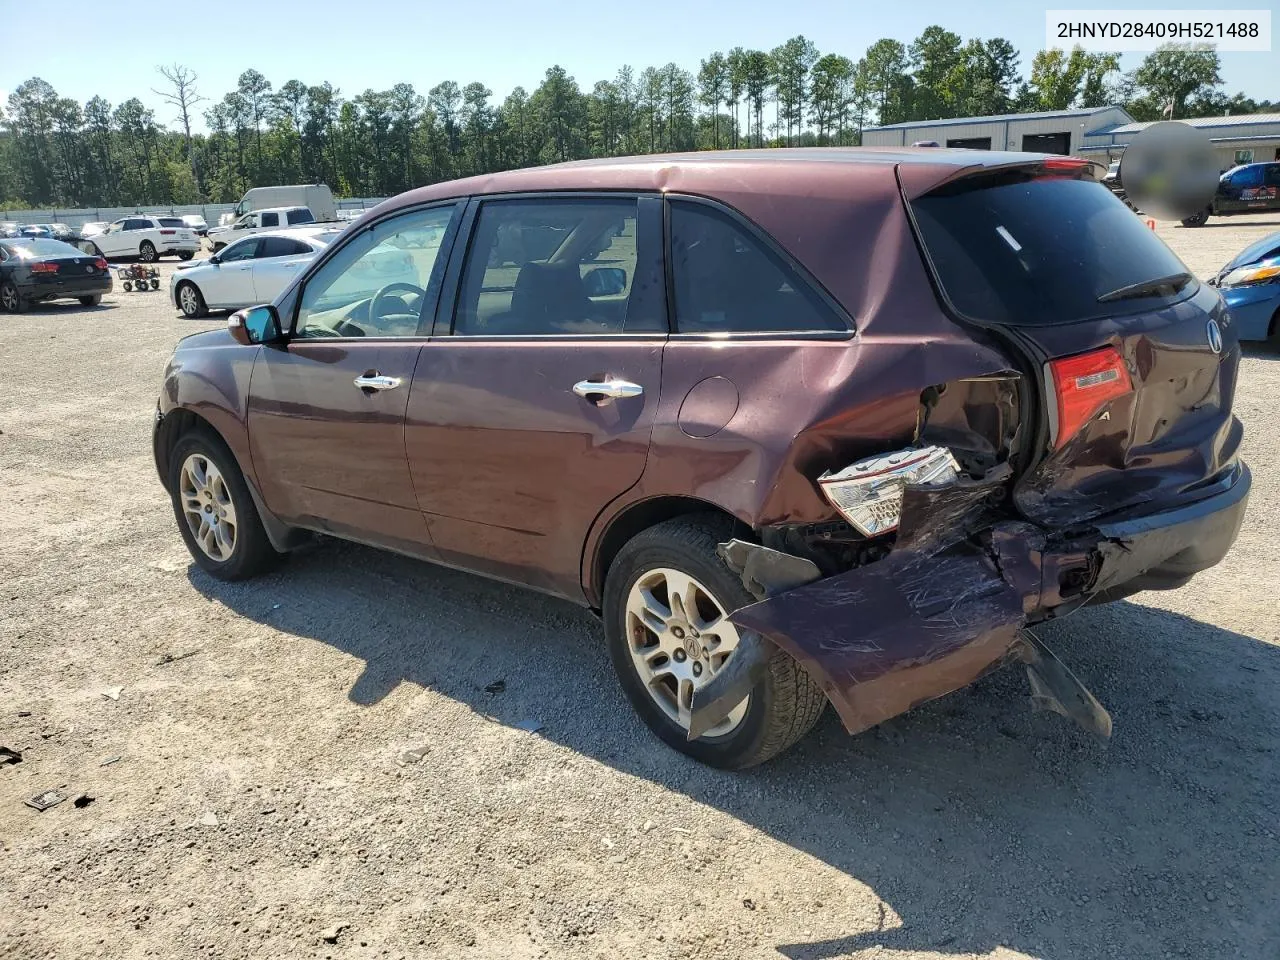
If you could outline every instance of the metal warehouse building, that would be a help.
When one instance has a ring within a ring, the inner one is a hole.
[[[920,140],[935,141],[941,146],[980,149],[1024,151],[1068,155],[1075,155],[1106,132],[1135,125],[1133,119],[1122,107],[1112,106],[1068,110],[940,120],[917,121],[863,129],[862,143],[869,146],[904,146]]]
[[[1220,170],[1225,170],[1240,164],[1280,160],[1280,113],[1272,113],[1204,118],[1194,118],[1181,121],[1203,131],[1214,148]],[[1088,136],[1080,155],[1106,160],[1119,157],[1132,139],[1151,124],[1130,122],[1106,131],[1099,131]]]

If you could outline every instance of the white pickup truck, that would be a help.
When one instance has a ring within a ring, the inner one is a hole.
[[[246,213],[229,225],[208,229],[207,238],[215,253],[235,241],[262,231],[317,224],[317,220],[310,208],[302,206],[267,208]],[[334,221],[333,225],[336,229],[342,225]]]

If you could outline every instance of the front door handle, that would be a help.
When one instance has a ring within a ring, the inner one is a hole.
[[[379,375],[363,375],[355,378],[353,382],[356,387],[365,390],[382,391],[394,389],[400,386],[402,382],[402,378]]]
[[[606,381],[598,381],[586,380],[576,383],[572,388],[574,393],[580,397],[589,399],[600,398],[608,399],[631,398],[643,395],[643,386],[626,380],[611,379]]]

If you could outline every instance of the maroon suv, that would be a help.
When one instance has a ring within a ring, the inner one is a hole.
[[[670,745],[711,764],[737,768],[769,759],[805,734],[830,700],[853,733],[963,686],[1000,662],[1025,662],[1035,702],[1108,736],[1110,716],[1025,626],[1140,590],[1176,587],[1225,556],[1239,529],[1252,481],[1238,454],[1242,428],[1231,412],[1240,348],[1222,303],[1077,159],[977,151],[814,149],[641,157],[544,167],[434,185],[389,200],[346,231],[274,303],[232,315],[227,329],[183,339],[167,369],[153,435],[156,462],[192,557],[209,574],[228,580],[256,575],[313,533],[334,535],[543,590],[601,611],[611,656],[626,694],[651,728]]]

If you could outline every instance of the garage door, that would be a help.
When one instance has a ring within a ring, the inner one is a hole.
[[[1022,139],[1022,151],[1031,152],[1066,155],[1070,153],[1070,133],[1056,133],[1024,135]]]
[[[948,139],[945,145],[950,148],[959,148],[991,150],[991,137]]]

